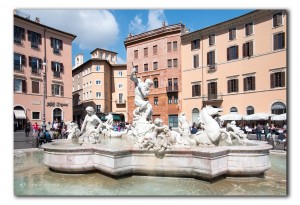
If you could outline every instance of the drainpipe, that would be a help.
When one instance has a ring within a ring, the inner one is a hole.
[[[45,99],[46,101],[46,66],[47,68],[46,59],[46,27],[44,27],[44,56],[43,65],[44,69],[43,78],[43,113],[42,120],[43,122],[42,127],[44,133],[46,129],[46,107],[45,103],[46,105]]]

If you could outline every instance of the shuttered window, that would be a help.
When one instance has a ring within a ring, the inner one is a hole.
[[[40,93],[39,90],[40,85],[39,81],[32,81],[32,93],[40,94],[38,93]]]
[[[238,59],[238,46],[236,45],[237,46],[232,46],[228,48],[227,49],[227,58],[228,62],[230,60]]]
[[[244,58],[247,57],[253,56],[253,41],[249,41],[251,42],[244,43],[243,46],[243,56]]]
[[[134,50],[134,58],[138,58],[138,50]]]
[[[144,56],[148,56],[148,48],[144,48]]]
[[[238,92],[239,88],[238,87],[238,79],[232,79],[227,81],[228,93],[237,92]]]
[[[209,83],[208,84],[208,97],[209,101],[211,99],[217,99],[217,82],[211,82]]]
[[[284,49],[285,47],[285,34],[284,32],[282,33],[274,34],[273,37],[273,50]]]
[[[211,34],[210,36],[209,34],[209,44],[210,46],[215,45],[215,34]]]
[[[52,84],[52,96],[64,96],[64,86],[59,84]]]
[[[172,42],[168,42],[167,45],[167,50],[168,52],[172,51]]]
[[[195,39],[197,40],[193,40],[191,43],[191,50],[200,49],[200,39]]]
[[[275,72],[277,73],[272,73],[270,76],[271,89],[272,88],[281,87],[285,87],[285,72]]]
[[[254,34],[253,33],[253,22],[249,22],[251,23],[247,23],[245,26],[245,34],[246,36]]]
[[[171,68],[172,66],[172,59],[168,59],[167,64],[168,64],[168,68]]]
[[[233,28],[229,29],[229,40],[233,40],[236,39],[236,28]]]
[[[53,76],[59,78],[61,77],[61,73],[65,72],[64,71],[64,67],[63,63],[62,63],[51,61],[51,68],[53,72]]]
[[[282,21],[283,15],[282,17],[282,12],[280,12],[273,15],[273,27],[276,27],[282,25]]]
[[[158,68],[158,62],[153,62],[153,70],[157,70]]]
[[[21,54],[15,53],[14,54],[14,70],[22,71],[24,66],[26,66],[26,56]]]
[[[244,91],[255,90],[255,76],[251,76],[249,77],[245,77],[244,80]]]
[[[53,48],[53,53],[58,54],[59,54],[62,49],[63,51],[63,44],[62,40],[61,40],[54,38],[51,37],[50,39],[51,41],[51,48]]]
[[[22,43],[22,40],[25,40],[25,29],[17,26],[14,26],[14,42],[18,43]]]
[[[148,64],[144,64],[144,71],[148,71]]]
[[[173,44],[173,51],[177,51],[177,41],[174,41]]]
[[[42,69],[42,59],[34,57],[29,56],[29,67],[31,67],[31,72],[34,73],[39,74],[41,69]]]
[[[201,85],[199,84],[194,84],[196,85],[192,85],[192,97],[199,96],[201,96]]]
[[[207,65],[214,65],[215,63],[215,51],[211,51],[207,53]]]
[[[156,45],[154,46],[153,47],[153,54],[157,54],[157,45]]]
[[[42,43],[41,34],[28,30],[28,41],[32,42],[31,43],[31,47],[34,48],[38,48],[40,44],[41,45]]]
[[[193,62],[194,68],[198,68],[199,66],[199,55],[197,54],[198,55],[194,55],[193,58]]]

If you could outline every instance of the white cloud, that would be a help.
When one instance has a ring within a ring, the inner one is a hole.
[[[101,48],[107,48],[111,45],[115,44],[117,40],[119,32],[119,28],[117,22],[115,18],[109,11],[105,10],[50,10],[41,10],[35,9],[33,10],[22,10],[31,15],[31,20],[35,20],[35,17],[39,17],[41,23],[54,28],[76,35],[74,42],[78,44],[80,49],[85,49],[92,50],[98,47]]]
[[[167,25],[167,21],[163,10],[149,10],[147,22],[147,24],[143,24],[143,21],[140,15],[135,16],[133,20],[130,22],[129,27],[129,32],[135,35],[136,34],[142,33],[147,31],[152,30],[157,28],[162,27],[162,22],[166,22],[166,26]]]
[[[119,55],[117,58],[117,64],[126,64],[126,60],[122,59]]]

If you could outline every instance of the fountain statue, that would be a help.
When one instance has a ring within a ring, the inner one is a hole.
[[[68,139],[57,140],[43,145],[44,153],[44,163],[53,170],[67,172],[83,172],[93,170],[99,170],[114,176],[120,176],[130,174],[172,176],[199,177],[209,180],[221,175],[255,175],[267,171],[271,166],[269,158],[269,151],[273,147],[265,142],[259,141],[249,141],[246,136],[233,122],[222,128],[218,122],[212,117],[222,110],[211,106],[206,106],[201,110],[198,120],[200,128],[196,134],[191,134],[190,125],[184,112],[179,113],[179,132],[172,130],[159,118],[152,120],[152,106],[146,99],[149,94],[152,82],[149,78],[142,82],[137,76],[134,68],[129,78],[135,83],[134,100],[136,107],[133,112],[133,123],[123,131],[119,132],[113,129],[113,116],[109,114],[105,123],[96,116],[93,107],[86,107],[87,113],[80,132],[77,126],[71,123],[68,128]]]

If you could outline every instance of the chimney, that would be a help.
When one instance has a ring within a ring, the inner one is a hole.
[[[165,27],[166,26],[166,22],[164,20],[162,23],[162,27]]]
[[[38,17],[36,17],[35,20],[36,23],[40,23],[40,18]]]

